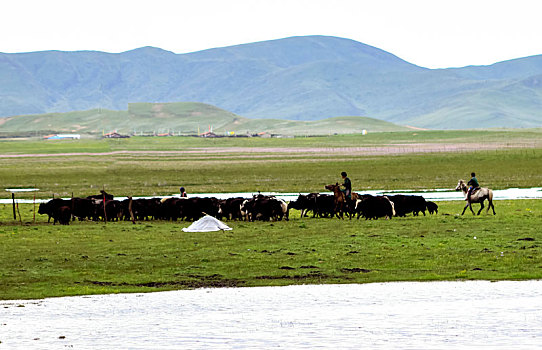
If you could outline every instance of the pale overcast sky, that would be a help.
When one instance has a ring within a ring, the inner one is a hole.
[[[153,46],[178,53],[185,53],[211,48],[302,35],[327,35],[348,38],[383,49],[407,61],[427,68],[440,68],[490,64],[509,59],[542,54],[542,1],[536,0],[361,0],[156,0],[149,1],[128,0],[19,0],[0,3],[0,52],[10,53],[49,50],[93,50],[109,52],[121,52],[144,46]]]

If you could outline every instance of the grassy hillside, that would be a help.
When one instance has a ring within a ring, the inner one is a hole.
[[[156,48],[147,47],[117,54],[90,51],[70,52],[51,51],[15,54],[0,54],[0,116],[8,116],[96,109],[123,110],[130,102],[159,101],[195,101],[209,104],[245,117],[297,120],[315,120],[341,116],[366,116],[399,124],[428,128],[457,129],[469,121],[481,128],[494,127],[541,127],[542,84],[538,84],[542,71],[542,55],[503,62],[490,66],[432,70],[413,65],[385,51],[348,39],[324,36],[306,36],[289,38],[201,51],[187,54],[176,54]],[[89,128],[107,129],[105,120]],[[175,125],[163,125],[166,129]]]
[[[187,102],[177,103],[138,103],[130,104],[127,111],[116,111],[101,109],[96,109],[87,111],[20,116],[1,119],[0,134],[4,136],[22,135],[27,136],[38,136],[53,133],[76,133],[94,135],[99,135],[116,130],[123,134],[147,134],[154,133],[195,134],[206,131],[211,127],[215,133],[220,134],[231,132],[238,134],[265,132],[286,135],[318,135],[358,133],[364,130],[374,132],[407,130],[408,128],[396,125],[391,123],[370,118],[358,117],[344,117],[332,118],[315,121],[293,121],[277,119],[251,119],[238,116],[232,113],[207,104]]]

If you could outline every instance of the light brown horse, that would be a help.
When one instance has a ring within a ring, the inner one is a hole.
[[[490,208],[492,209],[494,215],[496,215],[493,203],[493,190],[486,188],[480,188],[470,195],[470,200],[467,196],[468,192],[468,187],[464,180],[459,180],[458,185],[457,183],[456,191],[461,190],[467,200],[467,204],[465,206],[461,215],[463,215],[468,206],[470,209],[474,216],[475,215],[474,211],[472,207],[472,203],[480,203],[481,207],[477,214],[479,216],[484,207],[484,202],[487,198],[488,202],[488,206],[485,213],[488,213]]]

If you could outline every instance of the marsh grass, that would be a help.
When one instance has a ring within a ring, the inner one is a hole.
[[[1,207],[0,249],[0,299],[23,299],[55,296],[131,292],[139,292],[206,287],[282,285],[316,283],[361,283],[389,281],[538,279],[542,277],[542,234],[539,229],[542,223],[542,202],[534,199],[496,202],[497,215],[459,216],[462,202],[440,202],[439,215],[401,218],[374,221],[300,218],[298,211],[292,211],[292,220],[277,222],[228,222],[233,231],[204,233],[187,233],[180,231],[190,223],[154,221],[133,223],[74,222],[68,226],[46,224],[46,217],[38,216],[36,224],[32,223],[32,205],[21,205],[21,214],[26,218],[22,225],[11,217],[11,206]]]

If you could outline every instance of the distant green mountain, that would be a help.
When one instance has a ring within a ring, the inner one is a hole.
[[[322,36],[307,36],[282,39],[208,50],[186,54],[176,54],[156,48],[146,47],[118,54],[89,51],[69,52],[51,51],[0,55],[0,116],[7,116],[102,109],[123,111],[131,103],[193,101],[209,104],[247,118],[265,118],[295,120],[316,120],[342,116],[366,116],[399,124],[442,129],[504,127],[542,127],[542,55],[507,61],[488,66],[474,66],[450,69],[426,69],[409,63],[387,52],[352,40]],[[96,112],[80,112],[91,118],[100,118]]]
[[[116,131],[122,134],[141,134],[145,135],[167,133],[186,135],[202,133],[211,129],[215,134],[222,135],[231,133],[238,134],[253,134],[261,132],[285,135],[318,135],[360,133],[365,129],[369,132],[398,131],[408,130],[407,127],[399,126],[392,123],[365,117],[337,117],[313,121],[294,121],[278,119],[259,119],[245,118],[207,104],[189,102],[179,103],[139,103],[129,104],[128,111],[117,111],[101,109],[82,111],[19,116],[0,119],[0,131],[6,135],[42,135],[54,133],[61,133],[100,134]]]

